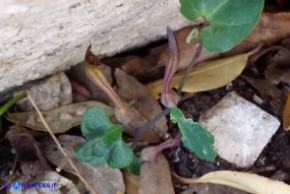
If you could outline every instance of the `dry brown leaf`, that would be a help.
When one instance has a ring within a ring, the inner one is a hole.
[[[94,167],[84,162],[82,162],[75,157],[74,158],[72,151],[73,147],[85,141],[85,139],[77,136],[62,135],[58,138],[65,150],[71,158],[77,167],[80,172],[93,187],[96,192],[103,194],[110,194],[115,193],[119,191],[125,192],[125,186],[123,180],[122,174],[120,170],[111,168],[105,165],[98,167]],[[63,155],[58,148],[57,145],[51,142],[45,142],[41,144],[42,146],[42,150],[47,159],[53,164],[58,166],[65,161]],[[75,173],[67,162],[62,170],[72,173]]]
[[[153,48],[147,51],[143,49],[142,48],[142,53],[138,55],[132,55],[124,56],[112,57],[102,60],[103,63],[108,65],[112,67],[118,67],[130,75],[137,77],[143,80],[148,78],[142,76],[145,74],[156,65],[160,54],[163,49],[164,49],[165,45],[161,45]]]
[[[269,102],[276,114],[280,116],[282,115],[283,105],[284,100],[283,99],[283,95],[282,91],[276,88],[276,86],[263,79],[257,79],[245,76],[243,76],[249,84],[250,84],[257,89],[257,90],[265,101]]]
[[[290,80],[290,50],[287,49],[283,47],[282,47],[273,55],[275,56],[271,55],[272,56],[269,60],[268,62],[269,64],[265,72],[265,78],[272,83],[277,84],[281,82],[289,82]]]
[[[183,178],[173,173],[173,174],[180,182],[192,184],[197,183],[209,183],[220,184],[229,186],[252,193],[257,194],[290,194],[290,186],[280,181],[276,181],[265,177],[254,174],[242,172],[232,171],[216,171],[206,174],[199,178]]]
[[[140,176],[137,176],[132,174],[126,169],[125,169],[121,172],[123,172],[124,182],[125,180],[126,192],[128,194],[138,194],[140,178]]]
[[[124,99],[128,102],[132,102],[131,108],[136,110],[134,115],[136,116],[129,125],[134,128],[141,127],[146,123],[151,120],[162,111],[161,107],[151,95],[147,88],[133,77],[127,74],[120,69],[116,69],[115,75],[118,86],[117,92],[120,96],[120,97]],[[156,122],[152,127],[148,129],[142,134],[141,139],[145,140],[149,142],[156,142],[160,140],[160,137],[164,138],[167,131],[166,119],[163,117]]]
[[[165,157],[161,154],[159,154],[156,161],[152,162],[148,162],[144,163],[141,167],[140,175],[139,190],[139,194],[147,194],[151,193],[166,194],[175,194],[172,183],[171,178],[169,166],[167,161]]]
[[[283,127],[286,131],[290,130],[290,93],[288,93],[288,95],[286,103],[284,107],[283,116]]]
[[[109,116],[114,116],[114,109],[111,107],[104,104],[100,102],[94,101],[83,102],[64,106],[48,111],[43,111],[43,115],[44,117],[51,127],[54,133],[63,133],[67,131],[73,127],[80,124],[81,118],[87,108],[93,106],[98,106],[105,110]],[[22,113],[11,113],[8,119],[13,122],[21,126],[24,126],[36,130],[43,131],[47,131],[36,112],[26,112]]]
[[[194,67],[191,72],[183,89],[183,91],[188,92],[198,92],[210,90],[218,88],[224,86],[235,79],[235,78],[241,74],[247,63],[248,57],[256,51],[252,51],[247,53],[235,56],[217,60],[211,61],[203,62]],[[153,96],[153,97],[158,98],[162,88],[162,84],[163,80],[157,80],[157,81],[147,84],[147,87]],[[185,72],[180,72],[175,75],[171,81],[171,86],[177,88]]]

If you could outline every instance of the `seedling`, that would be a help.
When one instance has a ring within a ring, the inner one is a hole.
[[[203,22],[199,28],[195,28],[186,40],[190,42],[193,38],[197,45],[197,48],[192,60],[176,92],[174,92],[170,86],[170,81],[177,70],[178,70],[180,57],[178,46],[173,33],[169,27],[167,31],[170,53],[164,76],[163,88],[161,94],[161,101],[166,109],[145,125],[136,130],[133,148],[135,148],[141,133],[152,125],[161,117],[170,113],[170,120],[179,127],[180,133],[157,146],[145,148],[141,153],[142,161],[154,161],[158,153],[167,148],[178,145],[181,141],[184,147],[193,152],[201,159],[212,162],[214,162],[217,154],[213,148],[214,138],[209,131],[191,119],[186,119],[181,111],[177,106],[182,90],[190,71],[195,64],[201,52],[203,47],[210,52],[226,52],[232,48],[249,35],[257,23],[261,14],[264,4],[264,0],[180,0],[181,7],[180,11],[183,16],[190,20],[198,20]],[[132,149],[122,140],[122,126],[111,123],[103,110],[97,107],[91,107],[84,114],[81,125],[81,130],[87,141],[79,146],[76,150],[76,155],[78,158],[96,166],[107,163],[114,168],[122,168],[130,166],[131,171],[138,171],[138,162],[134,156]],[[130,119],[130,110],[123,107],[122,103],[111,89],[104,90],[115,103],[116,107],[123,110],[122,114],[124,118],[118,118],[125,126]],[[101,88],[109,87],[103,79],[96,84]],[[88,67],[87,72],[90,77],[96,77],[93,71]]]

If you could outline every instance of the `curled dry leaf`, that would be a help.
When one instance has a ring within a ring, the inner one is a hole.
[[[82,143],[86,140],[77,136],[62,135],[58,138],[65,150],[71,158],[77,167],[80,172],[93,187],[97,193],[106,194],[110,194],[115,193],[119,191],[125,192],[125,188],[121,171],[118,169],[114,169],[109,167],[105,165],[98,167],[94,167],[86,163],[82,162],[73,156],[72,149],[78,144]],[[51,142],[45,142],[41,144],[43,152],[47,159],[54,165],[59,166],[65,161],[65,159],[60,151],[57,146],[57,145]],[[63,170],[71,173],[75,173],[74,172],[68,163],[64,165]]]
[[[139,190],[139,194],[157,193],[160,194],[173,194],[175,193],[173,187],[173,185],[171,179],[169,166],[167,161],[163,155],[159,154],[156,161],[152,162],[148,162],[144,163],[141,167],[140,175]]]
[[[242,172],[232,171],[217,171],[206,174],[199,178],[184,178],[180,177],[174,173],[173,174],[180,182],[185,183],[191,184],[198,183],[209,183],[220,184],[229,186],[255,194],[290,194],[290,186],[280,181],[276,181],[265,177],[254,174]]]
[[[203,62],[194,67],[191,72],[183,89],[183,91],[188,92],[198,92],[210,90],[218,88],[224,86],[235,79],[235,78],[239,76],[244,69],[247,63],[248,57],[256,51],[256,50],[243,54],[213,61]],[[161,91],[162,85],[162,80],[157,80],[157,81],[150,83],[146,85],[149,90],[153,96],[153,97],[158,98]],[[171,81],[171,86],[177,88],[185,72],[180,72],[175,75]]]
[[[83,102],[64,106],[48,111],[43,111],[43,115],[44,117],[51,127],[54,133],[63,133],[67,131],[73,127],[80,124],[81,118],[84,113],[86,109],[92,106],[96,106],[100,107],[106,111],[109,116],[114,116],[114,109],[111,107],[104,104],[100,102],[94,101]],[[10,121],[14,122],[18,125],[27,127],[36,130],[43,131],[47,131],[36,112],[25,112],[23,113],[11,113],[8,118]]]
[[[290,93],[288,93],[288,95],[286,103],[284,107],[283,116],[283,127],[286,131],[290,130]]]

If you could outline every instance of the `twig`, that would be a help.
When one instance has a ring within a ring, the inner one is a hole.
[[[53,139],[62,153],[69,163],[76,174],[80,179],[87,187],[93,194],[97,194],[97,193],[91,186],[83,176],[77,168],[76,166],[71,159],[67,154],[62,147],[60,143],[54,134],[51,128],[44,118],[41,112],[36,104],[34,100],[31,96],[29,92],[27,92],[27,98],[28,98],[30,102],[33,106],[38,114],[42,122]]]
[[[177,92],[178,95],[180,95],[184,86],[191,71],[193,67],[197,64],[197,60],[201,53],[202,49],[202,45],[199,41],[197,44],[197,48],[194,56],[191,61],[191,62],[184,75],[179,85]]]
[[[134,149],[136,147],[141,135],[144,131],[152,126],[156,122],[161,118],[166,115],[170,112],[171,108],[167,108],[161,112],[151,120],[141,127],[140,128],[136,128],[135,131],[135,135],[133,143],[131,147]]]

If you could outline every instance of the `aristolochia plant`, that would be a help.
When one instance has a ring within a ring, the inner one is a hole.
[[[208,52],[226,52],[232,48],[249,35],[257,23],[261,14],[264,4],[264,0],[180,0],[181,7],[180,11],[183,16],[190,20],[198,20],[203,22],[199,28],[195,28],[188,36],[187,41],[188,43],[192,38],[196,39],[197,48],[191,63],[186,71],[176,93],[170,88],[170,82],[173,76],[178,69],[180,57],[178,46],[173,33],[169,27],[167,33],[170,51],[169,58],[166,67],[161,95],[161,102],[166,108],[163,112],[156,116],[156,118],[140,128],[136,129],[135,143],[138,142],[139,134],[148,128],[161,117],[170,113],[170,120],[179,127],[180,133],[157,146],[153,146],[143,149],[140,161],[150,161],[154,160],[159,152],[170,147],[175,146],[182,142],[184,147],[193,152],[201,159],[214,162],[217,154],[213,148],[214,138],[209,131],[191,119],[186,119],[181,111],[177,106],[184,84],[192,68],[196,63],[197,59],[201,52],[203,46]],[[131,171],[138,172],[138,162],[131,148],[122,140],[122,125],[112,124],[103,109],[96,107],[91,107],[85,113],[82,119],[81,128],[83,135],[88,139],[76,149],[76,156],[80,159],[96,166],[106,163],[113,168],[122,168],[130,166]],[[89,77],[93,79],[97,86],[103,89],[116,105],[116,110],[123,110],[116,113],[118,120],[124,125],[131,120],[129,109],[118,98],[114,91],[101,74],[99,70],[95,71],[93,66],[87,66],[87,73]],[[93,75],[97,72],[99,76]],[[86,58],[90,59],[89,54]]]

